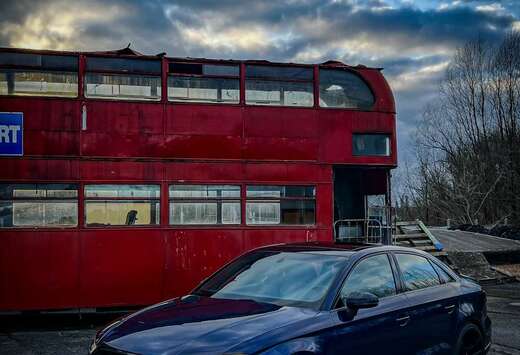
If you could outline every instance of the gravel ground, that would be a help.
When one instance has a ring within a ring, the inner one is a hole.
[[[23,317],[7,317],[0,318],[0,355],[50,355],[87,354],[89,345],[97,330],[118,315],[97,315],[85,316],[80,322],[77,317],[66,315],[47,315],[43,316]],[[493,324],[493,344],[490,354],[497,355],[520,355],[520,283],[485,287],[488,294],[488,311]]]

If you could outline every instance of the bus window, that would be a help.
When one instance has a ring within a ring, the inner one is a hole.
[[[85,78],[85,96],[91,98],[100,98],[126,100],[142,100],[159,101],[161,98],[161,62],[157,60],[133,59],[119,58],[87,57],[86,68],[87,72]]]
[[[246,66],[246,103],[254,105],[291,106],[312,107],[314,102],[313,87],[313,70],[309,67],[287,67],[252,65]]]
[[[102,185],[85,185],[85,223],[87,227],[107,226],[160,225],[160,185],[118,185],[104,184]]]
[[[239,69],[239,65],[221,65],[190,63],[181,63],[171,62],[169,66],[168,91],[168,97],[170,101],[185,102],[231,103],[239,103],[240,99]]]
[[[311,225],[315,223],[316,195],[314,186],[248,186],[246,194],[247,195],[246,210],[246,224],[277,225]]]
[[[353,155],[358,156],[391,156],[390,141],[390,135],[386,134],[353,134]]]
[[[240,186],[232,185],[171,185],[169,189],[170,205],[170,224],[177,225],[227,224],[241,224],[241,205],[240,201],[241,193]]]
[[[3,52],[0,55],[0,95],[50,96],[55,96],[76,97],[78,94],[78,60],[76,56],[54,55],[47,55],[27,53]]]
[[[77,226],[78,216],[78,203],[77,198],[78,194],[77,185],[73,184],[0,184],[0,228],[19,227],[72,227]]]
[[[335,69],[320,69],[319,76],[320,107],[325,107],[348,108],[367,110],[373,106],[375,99],[368,85],[357,75],[351,71]]]

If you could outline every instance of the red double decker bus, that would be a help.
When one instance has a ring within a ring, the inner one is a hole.
[[[379,69],[333,62],[309,65],[247,60],[221,60],[146,56],[129,49],[107,52],[59,52],[0,48],[0,267],[0,311],[59,309],[88,309],[149,304],[185,293],[225,262],[254,247],[273,243],[344,240],[374,238],[376,242],[389,243],[387,226],[391,169],[396,166],[395,108],[392,92]],[[23,125],[16,125],[8,120],[14,116],[23,118]],[[20,149],[10,148],[14,141]]]

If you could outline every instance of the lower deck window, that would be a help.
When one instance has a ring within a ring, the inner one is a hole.
[[[0,228],[19,227],[73,227],[77,225],[78,217],[78,205],[77,198],[78,194],[77,185],[71,184],[0,184]]]
[[[246,224],[275,225],[306,225],[315,224],[315,213],[316,207],[315,186],[248,186],[247,191],[246,214]]]
[[[177,225],[201,225],[224,224],[241,224],[240,186],[232,185],[171,185],[169,190],[170,204],[170,224]]]
[[[121,226],[144,225],[156,225],[160,224],[160,185],[85,185],[85,222],[88,227],[103,226]]]

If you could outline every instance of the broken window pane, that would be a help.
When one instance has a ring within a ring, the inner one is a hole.
[[[313,81],[313,69],[310,67],[288,66],[277,66],[271,65],[267,66],[257,65],[246,65],[246,78],[260,78],[276,80],[294,80]]]
[[[122,58],[92,57],[87,57],[86,66],[87,71],[116,71],[132,73],[138,73],[160,75],[161,73],[161,62],[157,60],[134,59]]]
[[[49,55],[29,53],[1,52],[0,55],[0,65],[5,65],[21,67],[31,67],[50,70],[77,71],[78,69],[78,59],[76,56],[54,55]]]
[[[109,74],[87,73],[85,77],[85,97],[139,100],[145,100],[158,101],[161,97],[161,78],[157,76],[131,75],[113,74]]]
[[[356,74],[346,70],[326,69],[320,69],[319,79],[320,99],[319,98],[320,107],[327,107],[350,108],[368,110],[373,106],[375,99],[368,85]]]
[[[233,76],[238,77],[239,75],[239,66],[237,65],[218,65],[204,64],[203,67],[203,74],[205,75],[222,76]]]

